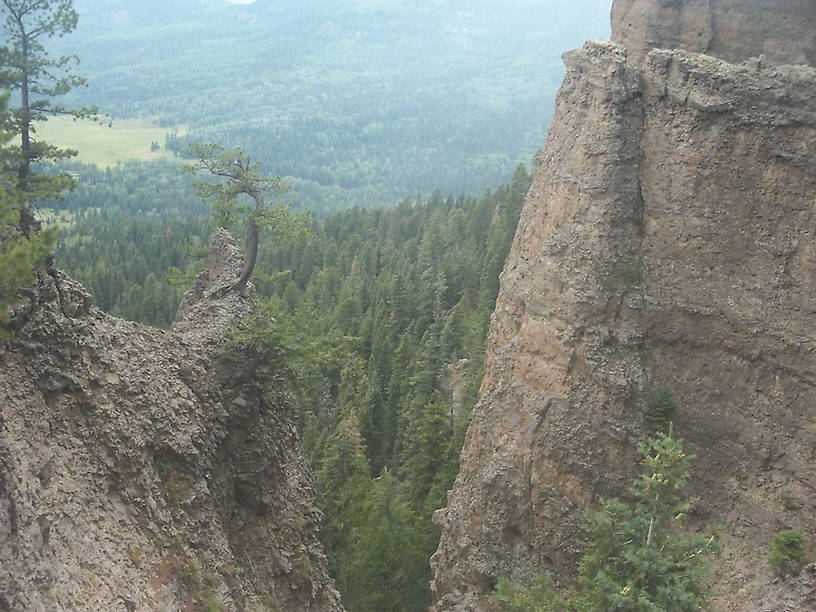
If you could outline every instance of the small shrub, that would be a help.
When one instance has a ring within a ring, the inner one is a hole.
[[[209,597],[206,603],[206,612],[222,612],[224,609],[224,604],[220,597],[214,594]]]
[[[563,598],[553,591],[552,579],[549,575],[544,574],[536,576],[532,583],[528,586],[516,584],[504,578],[500,578],[492,596],[493,602],[504,612],[522,612],[563,611],[567,609],[570,604]]]
[[[172,468],[169,462],[163,461],[157,461],[156,466],[157,470],[161,478],[165,479],[169,477],[172,472]]]
[[[653,397],[649,403],[646,418],[650,425],[657,430],[664,431],[674,419],[676,413],[677,407],[674,395],[670,388],[663,388]]]
[[[138,566],[140,564],[142,557],[142,551],[140,547],[131,547],[127,549],[126,553],[128,557],[134,565]]]
[[[799,509],[800,505],[796,499],[790,496],[782,496],[782,504],[783,508],[787,511],[795,511]]]
[[[799,532],[795,530],[787,530],[777,533],[772,539],[769,552],[769,561],[771,566],[778,575],[782,576],[791,575],[795,575],[801,572],[806,563],[805,554],[805,543],[803,535]]]

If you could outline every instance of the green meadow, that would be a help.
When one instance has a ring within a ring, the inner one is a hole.
[[[43,140],[61,147],[69,147],[78,151],[77,160],[103,168],[113,166],[120,162],[131,160],[147,161],[173,157],[172,153],[164,149],[166,135],[173,130],[157,126],[148,120],[142,119],[115,119],[111,124],[86,121],[77,121],[69,117],[57,117],[37,126],[37,132]],[[154,141],[160,148],[155,151],[151,150],[151,145]]]

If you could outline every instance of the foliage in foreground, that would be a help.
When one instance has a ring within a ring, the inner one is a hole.
[[[683,452],[681,440],[659,433],[640,448],[643,471],[632,487],[633,504],[628,504],[616,498],[602,501],[601,509],[587,513],[589,542],[579,565],[579,579],[572,592],[563,598],[552,592],[541,579],[531,588],[514,587],[502,581],[494,596],[495,600],[507,610],[580,610],[654,612],[686,612],[700,609],[706,601],[706,590],[700,580],[709,568],[708,556],[719,551],[716,534],[687,536],[680,531],[679,524],[691,504],[682,492],[689,477],[688,467],[693,458]]]
[[[531,584],[525,587],[511,582],[504,578],[500,578],[493,595],[493,599],[505,612],[534,612],[564,610],[569,610],[572,604],[554,590],[551,578],[548,574],[542,574],[535,577]]]
[[[22,288],[31,285],[35,278],[34,269],[44,265],[54,242],[54,235],[52,231],[38,232],[27,238],[17,231],[20,213],[12,205],[13,199],[4,188],[0,185],[0,337],[2,333],[2,328],[9,323],[11,314],[10,308],[17,300],[18,291]]]

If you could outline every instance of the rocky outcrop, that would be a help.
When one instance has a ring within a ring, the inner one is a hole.
[[[734,63],[764,55],[768,62],[779,64],[816,64],[816,8],[812,0],[615,0],[612,11],[612,40],[626,47],[631,59],[641,59],[653,48],[681,49],[709,55]]]
[[[601,496],[622,495],[638,470],[635,446],[649,435],[648,401],[663,388],[671,388],[679,401],[674,427],[696,457],[691,495],[699,497],[691,517],[696,524],[723,523],[723,553],[712,572],[713,609],[757,609],[772,580],[766,552],[772,535],[785,527],[816,534],[816,235],[816,69],[805,66],[775,66],[755,58],[739,65],[683,50],[654,49],[642,58],[616,43],[594,42],[564,56],[567,69],[546,148],[538,156],[538,166],[504,272],[488,343],[485,377],[461,458],[461,468],[447,505],[435,517],[443,532],[433,561],[436,610],[489,610],[488,598],[499,576],[524,581],[549,570],[562,585],[573,577],[582,545],[583,512]],[[693,3],[651,2],[665,8]]]
[[[314,493],[307,467],[301,455],[288,395],[245,360],[227,358],[222,351],[228,334],[253,309],[249,299],[233,293],[217,298],[207,296],[236,276],[242,258],[227,234],[217,233],[208,266],[186,298],[173,329],[165,331],[118,320],[96,309],[82,287],[57,270],[43,275],[15,316],[20,326],[12,340],[0,347],[0,610],[161,610],[202,609],[341,610],[316,537],[320,514],[313,504]]]

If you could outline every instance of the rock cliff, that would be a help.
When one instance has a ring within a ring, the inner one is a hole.
[[[565,55],[567,70],[546,147],[538,156],[538,166],[504,272],[488,343],[485,376],[448,504],[435,517],[443,532],[433,561],[436,610],[489,610],[488,596],[500,576],[523,581],[547,570],[564,584],[574,573],[582,545],[582,513],[602,496],[621,495],[638,471],[636,445],[650,434],[646,416],[650,398],[667,387],[679,398],[675,428],[697,458],[693,466],[694,522],[723,524],[723,551],[711,576],[714,610],[760,610],[772,579],[766,556],[770,539],[781,528],[816,534],[816,91],[816,69],[805,65],[776,65],[775,60],[813,62],[813,33],[782,27],[796,17],[813,24],[816,3],[781,1],[778,15],[763,2],[694,2],[617,0],[613,16],[613,42],[593,42]],[[723,24],[726,5],[737,10],[731,35],[718,25],[700,47],[685,35],[691,23]]]
[[[615,0],[612,11],[612,40],[626,47],[630,58],[642,59],[652,48],[677,48],[710,55],[735,63],[764,54],[770,62],[778,64],[814,64],[816,60],[816,17],[812,0]]]
[[[218,299],[207,296],[236,275],[242,258],[226,233],[214,235],[208,267],[185,298],[174,327],[166,332],[117,319],[97,310],[82,287],[56,269],[41,277],[15,315],[20,327],[11,341],[0,346],[0,610],[176,610],[211,609],[340,610],[339,599],[328,576],[316,535],[319,518],[309,473],[300,452],[288,395],[258,374],[259,365],[221,355],[227,334],[253,309],[248,299],[232,293]]]

